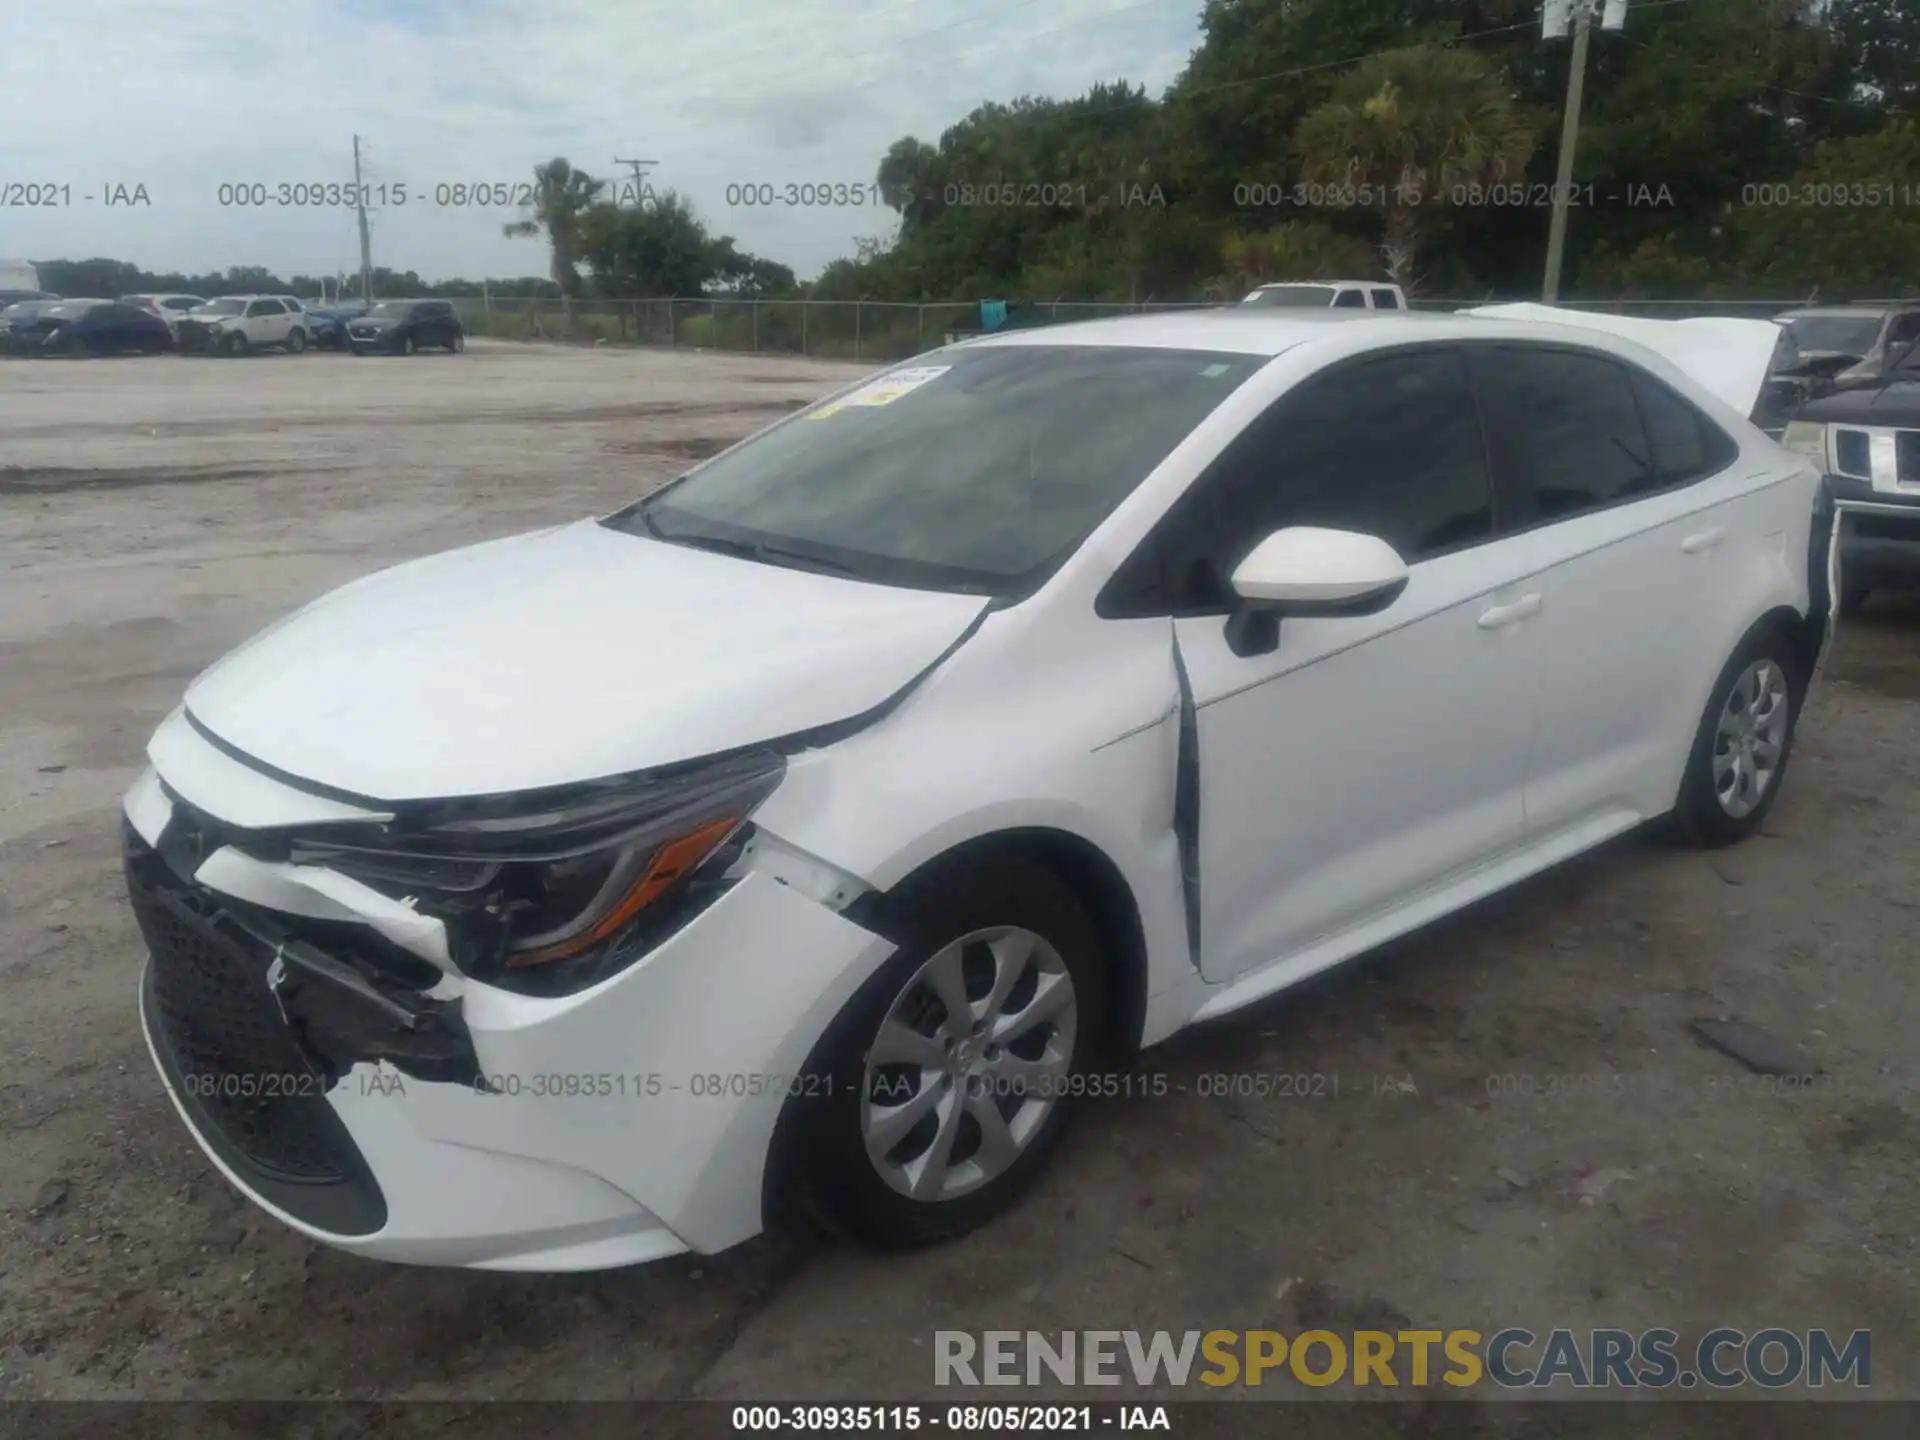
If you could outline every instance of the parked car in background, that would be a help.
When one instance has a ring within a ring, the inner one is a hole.
[[[137,1007],[160,1087],[226,1180],[302,1235],[372,1258],[525,1272],[601,1268],[732,1247],[798,1210],[872,1243],[906,1246],[969,1230],[1011,1203],[1056,1152],[1073,1108],[1141,1048],[1259,1002],[1659,816],[1717,847],[1757,834],[1781,792],[1802,700],[1827,636],[1817,471],[1747,423],[1774,339],[1770,322],[1673,323],[1642,345],[1592,324],[1465,316],[1240,315],[1217,310],[987,335],[860,379],[618,511],[401,564],[317,599],[201,673],[156,732],[123,807],[124,883],[149,953]],[[639,617],[609,654],[608,617]]]
[[[22,352],[26,344],[26,337],[40,314],[47,309],[64,302],[58,296],[13,302],[0,311],[0,353],[15,354]]]
[[[1308,283],[1283,282],[1259,286],[1240,301],[1241,306],[1254,308],[1404,310],[1408,308],[1405,292],[1396,284],[1367,281],[1327,281]]]
[[[164,321],[177,344],[179,321],[192,311],[208,303],[204,297],[175,293],[123,295],[120,303],[133,305],[156,315]]]
[[[35,289],[11,288],[0,288],[0,311],[17,304],[39,301],[58,301],[61,297],[51,293]]]
[[[309,339],[305,315],[298,301],[279,296],[243,295],[218,298],[184,316],[179,323],[180,348],[184,351],[208,351],[229,355],[241,355],[258,349],[281,348],[296,354],[306,349]]]
[[[366,313],[369,308],[368,303],[362,300],[345,300],[334,302],[307,302],[306,309],[310,341],[315,348],[337,350],[346,348],[346,327],[350,321]]]
[[[464,325],[450,300],[381,300],[348,324],[348,340],[354,355],[382,352],[410,355],[423,348],[443,348],[451,352],[463,351],[466,338]]]
[[[1885,369],[1876,385],[1845,388],[1804,405],[1785,431],[1784,444],[1815,462],[1826,473],[1831,494],[1840,507],[1839,607],[1842,615],[1858,614],[1874,590],[1920,588],[1920,342],[1909,342]]]
[[[1809,308],[1785,312],[1775,318],[1790,333],[1797,357],[1787,374],[1807,380],[1809,401],[1837,389],[1875,388],[1906,349],[1920,339],[1920,304],[1895,306],[1841,306]]]
[[[121,302],[102,300],[65,300],[38,305],[24,324],[10,325],[9,338],[15,353],[77,356],[110,355],[130,352],[157,354],[172,348],[173,339],[164,321],[148,311]]]

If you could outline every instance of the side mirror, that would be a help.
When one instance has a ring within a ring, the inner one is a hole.
[[[1368,534],[1315,527],[1289,527],[1270,534],[1239,564],[1230,581],[1239,601],[1227,625],[1227,639],[1235,654],[1245,656],[1271,652],[1277,645],[1281,617],[1343,617],[1375,614],[1391,605],[1406,588],[1409,578],[1405,562],[1387,542]]]

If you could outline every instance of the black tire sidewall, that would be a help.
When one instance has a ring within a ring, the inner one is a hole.
[[[943,1202],[916,1202],[892,1189],[876,1172],[865,1150],[860,1121],[867,1049],[900,989],[925,960],[943,946],[972,931],[1003,925],[1021,926],[1042,936],[1057,949],[1075,983],[1077,1019],[1073,1073],[1086,1073],[1105,1050],[1106,982],[1099,928],[1073,889],[1046,867],[1017,856],[989,856],[943,873],[938,880],[899,897],[913,935],[850,999],[816,1048],[800,1093],[790,1099],[782,1127],[796,1143],[793,1181],[801,1207],[826,1227],[863,1243],[894,1249],[937,1241],[976,1227],[1011,1204],[1039,1173],[1064,1133],[1074,1103],[1060,1100],[1026,1150],[1005,1173],[967,1195]]]
[[[1807,684],[1787,635],[1774,625],[1751,634],[1727,661],[1714,685],[1694,739],[1676,813],[1691,838],[1712,849],[1737,843],[1760,831],[1782,789],[1789,770]],[[1781,668],[1787,680],[1789,715],[1780,764],[1768,791],[1752,812],[1737,818],[1727,813],[1720,804],[1712,780],[1712,752],[1719,719],[1733,682],[1756,660],[1768,658]]]

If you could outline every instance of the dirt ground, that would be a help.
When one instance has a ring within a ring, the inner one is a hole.
[[[1787,788],[1763,838],[1712,856],[1633,836],[1278,1002],[1150,1052],[1141,1066],[1170,1077],[1167,1095],[1090,1106],[1057,1164],[1013,1214],[963,1241],[898,1258],[796,1237],[762,1239],[729,1254],[581,1277],[523,1277],[378,1266],[313,1246],[238,1202],[191,1144],[150,1071],[133,1005],[142,954],[118,879],[114,810],[152,728],[203,665],[283,612],[347,578],[402,558],[610,508],[857,371],[798,359],[474,346],[464,357],[0,362],[0,1398],[933,1398],[934,1329],[1245,1328],[1381,1323],[1477,1328],[1871,1329],[1875,1394],[1920,1398],[1917,922],[1920,918],[1920,604],[1883,599],[1842,631],[1806,717]],[[1782,1099],[1688,1036],[1690,1019],[1734,1015],[1806,1048],[1829,1081],[1815,1094]],[[1201,1095],[1219,1073],[1338,1076],[1338,1094],[1312,1099]]]

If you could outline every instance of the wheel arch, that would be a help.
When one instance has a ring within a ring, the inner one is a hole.
[[[1017,855],[1048,870],[1068,886],[1085,905],[1098,928],[1108,960],[1109,991],[1102,1029],[1110,1057],[1125,1058],[1136,1050],[1143,1030],[1149,986],[1149,969],[1145,929],[1136,897],[1119,866],[1096,844],[1082,835],[1050,826],[1026,826],[983,833],[960,842],[926,860],[886,889],[869,891],[848,906],[847,917],[893,940],[910,933],[909,898],[914,890],[936,882],[942,873],[966,866],[987,855]]]
[[[1145,1021],[1149,987],[1149,972],[1145,930],[1136,898],[1118,865],[1096,843],[1069,831],[1047,826],[1025,826],[987,832],[963,840],[927,859],[885,889],[868,890],[845,909],[844,917],[896,944],[911,943],[911,892],[987,856],[1016,856],[1043,867],[1067,885],[1087,907],[1108,955],[1108,992],[1103,1020],[1104,1063],[1123,1064],[1137,1052]],[[802,1164],[802,1128],[791,1105],[777,1121],[762,1172],[761,1207],[764,1230],[789,1228],[798,1217],[796,1180]],[[815,1042],[808,1068],[832,1034],[832,1023]]]

